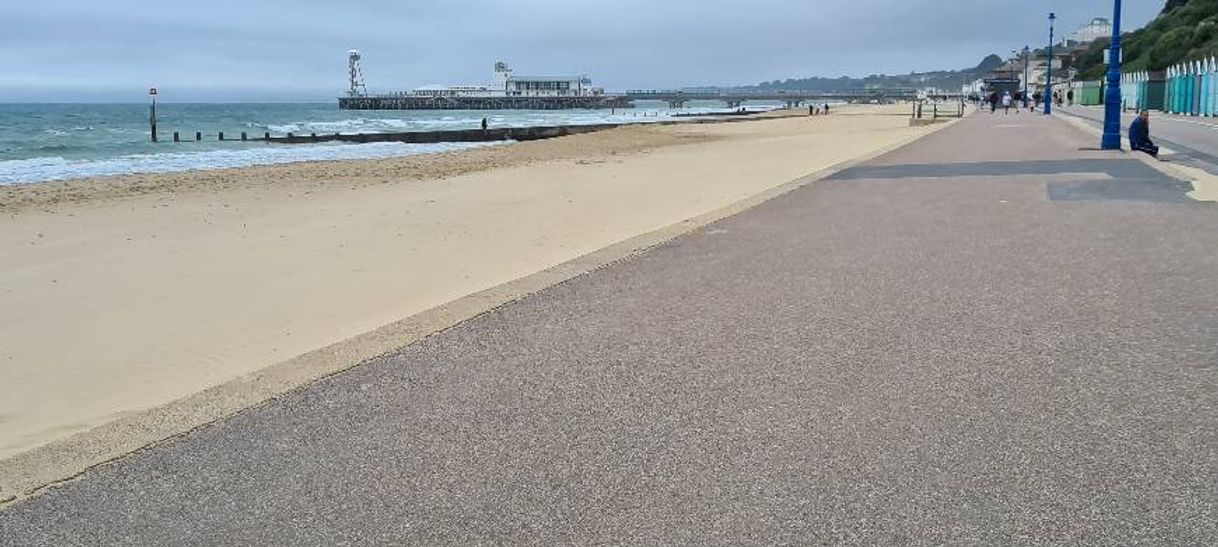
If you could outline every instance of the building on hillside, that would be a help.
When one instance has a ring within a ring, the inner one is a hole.
[[[1111,37],[1113,29],[1109,19],[1100,17],[1096,17],[1086,24],[1081,27],[1071,35],[1063,37],[1060,45],[1066,47],[1071,47],[1089,44],[1099,39]]]
[[[1050,66],[1052,67],[1053,86],[1059,86],[1073,78],[1073,70],[1064,68],[1070,57],[1070,53],[1061,53],[1055,52],[1051,64],[1047,57],[1037,57],[1030,60],[1029,67],[1029,92],[1033,94],[1042,93],[1047,86]]]

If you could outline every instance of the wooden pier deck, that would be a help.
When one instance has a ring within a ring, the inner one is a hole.
[[[395,94],[387,95],[367,95],[339,97],[339,110],[561,110],[584,109],[616,109],[631,108],[632,104],[624,97],[613,95],[491,97],[465,96],[422,96]]]

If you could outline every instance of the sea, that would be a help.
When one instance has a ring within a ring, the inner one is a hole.
[[[676,114],[712,114],[726,111],[720,103],[692,104],[681,110],[670,110],[665,103],[640,104],[638,108],[623,110],[504,111],[340,111],[335,103],[188,104],[164,103],[157,105],[159,143],[152,143],[149,134],[149,104],[0,104],[0,184],[21,184],[121,174],[176,172],[298,162],[385,158],[456,150],[487,145],[480,143],[442,143],[430,144],[376,143],[358,144],[336,143],[289,145],[217,140],[219,131],[232,140],[245,131],[252,138],[265,134],[360,133],[476,129],[486,117],[492,127],[517,127],[637,122],[646,123],[670,119]],[[748,110],[769,110],[777,105],[750,105]],[[172,132],[179,131],[183,142],[172,143]],[[203,142],[194,142],[196,131],[204,134]]]

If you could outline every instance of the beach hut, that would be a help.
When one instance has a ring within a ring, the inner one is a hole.
[[[1149,90],[1150,84],[1148,72],[1143,71],[1138,73],[1138,84],[1137,88],[1138,92],[1138,97],[1137,104],[1138,110],[1149,109]]]
[[[1122,86],[1122,106],[1123,110],[1135,110],[1139,108],[1140,102],[1140,95],[1139,91],[1140,77],[1138,73],[1125,74]]]
[[[1146,107],[1146,89],[1149,83],[1145,72],[1138,72],[1138,110],[1141,110]]]
[[[1209,70],[1208,59],[1204,59],[1199,62],[1200,69],[1198,75],[1198,107],[1197,111],[1199,116],[1206,116],[1208,113],[1208,90],[1209,86],[1208,75]]]
[[[1165,102],[1164,111],[1168,113],[1174,113],[1175,105],[1175,92],[1176,82],[1175,67],[1168,67],[1166,79]]]
[[[1185,98],[1188,94],[1188,72],[1186,64],[1182,64],[1178,65],[1176,70],[1177,74],[1177,81],[1174,113],[1181,115],[1185,113]]]
[[[1123,112],[1130,108],[1131,92],[1131,75],[1126,73],[1122,73],[1120,81],[1121,97],[1121,108]]]
[[[1211,70],[1210,75],[1211,82],[1210,95],[1210,107],[1209,111],[1211,116],[1218,116],[1218,58],[1212,57],[1210,61]]]
[[[1218,116],[1218,58],[1211,57],[1208,62],[1209,69],[1206,75],[1206,81],[1208,82],[1207,91],[1203,100],[1206,104],[1205,110],[1208,116]]]
[[[1176,113],[1182,115],[1187,114],[1188,109],[1186,105],[1190,94],[1190,87],[1189,83],[1190,71],[1187,63],[1182,63],[1178,68],[1178,83]]]
[[[1177,68],[1178,76],[1177,95],[1175,113],[1182,115],[1187,114],[1188,109],[1186,106],[1190,94],[1189,75],[1190,77],[1188,63],[1183,63]]]
[[[1103,104],[1103,86],[1102,82],[1096,81],[1087,81],[1083,82],[1076,82],[1075,97],[1076,103],[1082,106],[1094,106]]]
[[[1146,91],[1146,101],[1142,108],[1153,110],[1166,111],[1167,76],[1165,71],[1158,71],[1156,72],[1147,72]]]
[[[1200,76],[1201,74],[1199,62],[1194,61],[1190,63],[1189,90],[1189,94],[1187,98],[1187,114],[1195,116],[1199,114],[1200,98]]]
[[[1202,116],[1211,116],[1211,107],[1212,81],[1213,69],[1210,58],[1202,61],[1202,70],[1201,101],[1200,112]]]
[[[1192,61],[1192,72],[1189,79],[1190,83],[1190,93],[1188,99],[1188,113],[1193,116],[1200,115],[1202,73],[1200,61]]]

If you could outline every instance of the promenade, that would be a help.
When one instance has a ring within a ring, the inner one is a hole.
[[[1218,208],[1188,198],[1189,186],[1126,154],[1091,151],[1095,138],[1057,118],[978,113],[910,145],[614,264],[514,302],[381,358],[215,424],[96,469],[42,494],[0,508],[0,545],[143,544],[804,544],[1113,544],[1204,545],[1218,542]]]
[[[1210,118],[1173,115],[1154,111],[1151,115],[1151,132],[1152,140],[1176,153],[1170,160],[1201,169],[1211,174],[1218,175],[1218,119]],[[1058,108],[1062,113],[1080,118],[1088,122],[1094,127],[1101,130],[1104,116],[1103,107],[1087,107],[1071,106]],[[1137,113],[1131,111],[1122,114],[1122,145],[1128,149],[1128,128]]]

